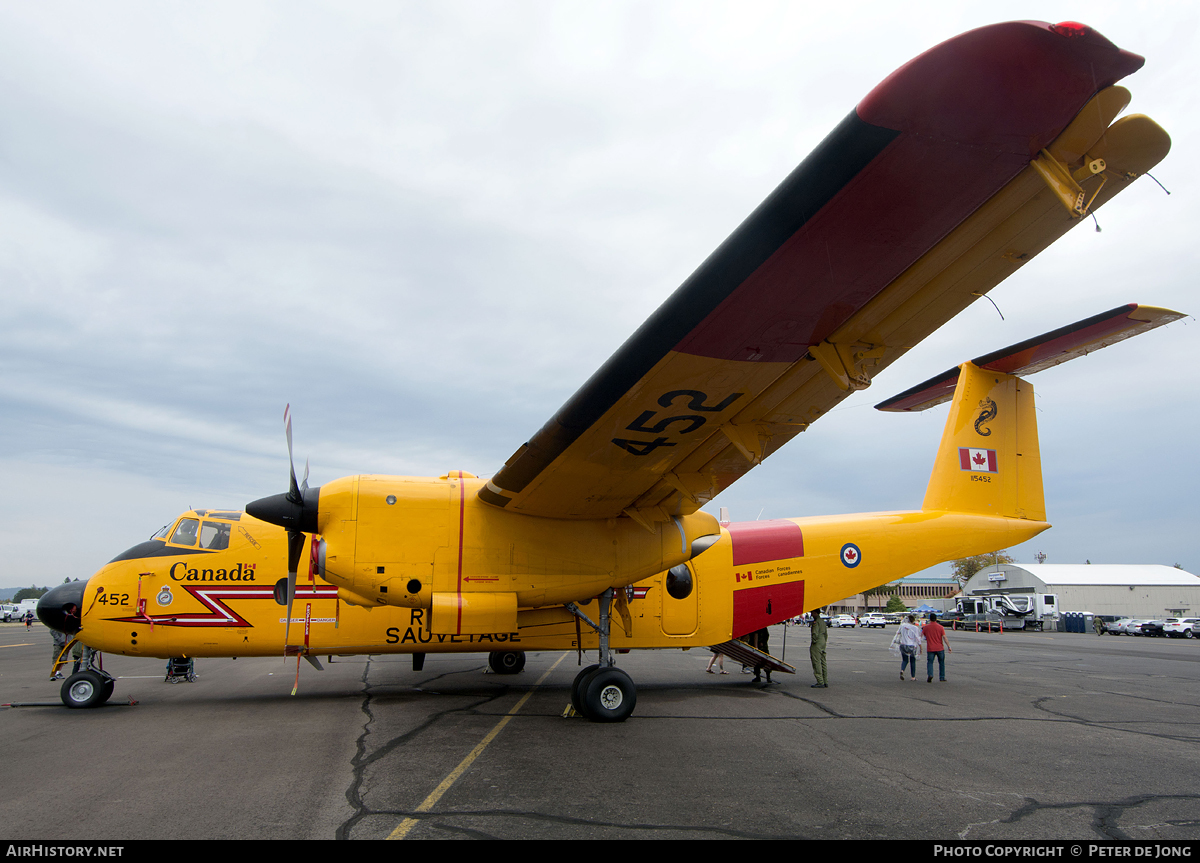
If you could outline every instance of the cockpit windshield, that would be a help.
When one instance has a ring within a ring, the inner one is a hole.
[[[173,544],[188,546],[195,546],[199,527],[199,523],[198,519],[186,518],[180,520],[174,532],[171,536],[169,542]]]

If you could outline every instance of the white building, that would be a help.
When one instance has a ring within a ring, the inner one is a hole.
[[[890,582],[883,593],[869,596],[859,594],[828,606],[831,614],[845,613],[857,615],[883,611],[891,595],[897,595],[909,609],[928,604],[935,608],[954,610],[955,604],[952,598],[959,593],[959,586],[956,580],[948,576],[935,576],[915,574]]]
[[[963,591],[964,595],[992,593],[1057,593],[1059,612],[1088,611],[1094,614],[1157,618],[1172,616],[1200,616],[1200,577],[1180,569],[1161,565],[1132,565],[1000,564],[983,568],[967,581]]]

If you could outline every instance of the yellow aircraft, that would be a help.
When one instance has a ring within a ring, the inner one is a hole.
[[[489,480],[459,470],[434,478],[358,475],[310,488],[290,471],[289,491],[249,503],[244,512],[195,510],[108,564],[87,582],[61,586],[43,597],[41,619],[101,651],[157,657],[291,654],[412,653],[418,668],[425,652],[491,652],[496,671],[519,670],[525,650],[597,649],[600,661],[577,676],[571,699],[588,719],[619,722],[633,711],[637,688],[613,662],[620,649],[713,645],[739,656],[738,636],[942,561],[1017,544],[1046,529],[1031,387],[1017,377],[1175,319],[1179,313],[1129,305],[967,364],[880,407],[908,411],[955,397],[922,510],[721,525],[702,506],[967,306],[1160,161],[1171,147],[1168,135],[1148,117],[1120,114],[1131,95],[1114,83],[1144,62],[1083,25],[1016,22],[977,29],[937,46],[896,71],[874,90],[536,434]],[[62,698],[71,707],[100,703],[112,693],[112,679],[91,668],[65,681]],[[284,411],[289,460],[292,452],[290,412]]]

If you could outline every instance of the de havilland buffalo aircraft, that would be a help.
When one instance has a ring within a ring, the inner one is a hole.
[[[750,662],[780,665],[737,638],[934,564],[1021,543],[1047,528],[1032,387],[1021,377],[1176,319],[1172,311],[1129,304],[975,359],[877,406],[905,412],[953,401],[920,510],[730,523],[704,512],[704,505],[1158,163],[1170,149],[1169,136],[1146,115],[1124,115],[1131,94],[1117,83],[1144,63],[1083,24],[1011,22],[966,32],[916,57],[877,86],[591,378],[488,480],[457,469],[439,477],[357,475],[310,488],[291,471],[289,491],[250,502],[244,511],[194,509],[104,566],[87,581],[61,585],[42,597],[39,617],[98,651],[150,658],[291,655],[320,667],[317,655],[410,653],[418,670],[428,652],[487,652],[497,673],[520,671],[528,650],[597,650],[598,662],[578,673],[571,702],[592,721],[623,721],[634,709],[637,688],[613,661],[624,650],[708,646]],[[112,694],[114,680],[95,662],[63,683],[63,701],[74,708],[101,704]]]

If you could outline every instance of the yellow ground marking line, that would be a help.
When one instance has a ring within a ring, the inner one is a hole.
[[[569,654],[565,652],[538,680],[534,685],[517,703],[492,729],[483,739],[414,811],[421,813],[430,811],[450,788],[471,765],[548,677]],[[402,840],[421,819],[407,818],[386,838],[390,840]]]
[[[0,647],[7,647],[28,646],[33,646],[37,643],[19,643],[17,644],[0,645]]]

